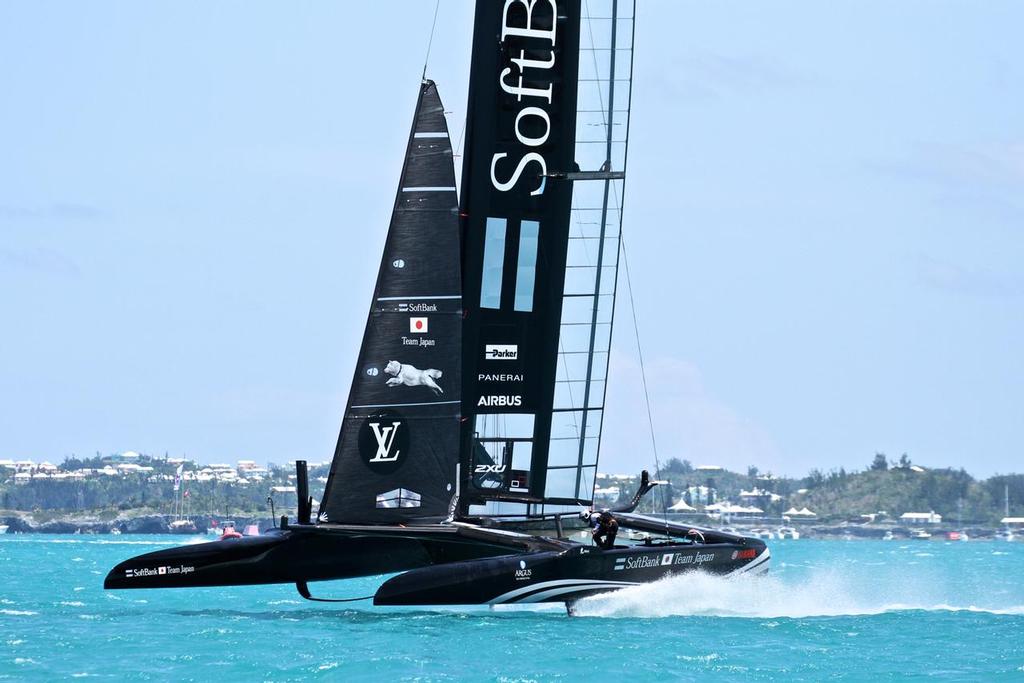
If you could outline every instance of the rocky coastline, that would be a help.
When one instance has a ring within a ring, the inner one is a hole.
[[[7,526],[7,534],[169,534],[187,533],[193,535],[204,533],[213,526],[222,524],[226,520],[231,520],[240,528],[256,523],[261,531],[271,526],[269,515],[241,514],[231,516],[215,515],[191,515],[187,518],[195,525],[184,531],[172,531],[171,523],[175,520],[175,516],[152,513],[134,515],[122,512],[112,519],[108,515],[90,514],[80,514],[55,516],[51,514],[39,515],[31,513],[12,513],[0,514],[0,526]]]

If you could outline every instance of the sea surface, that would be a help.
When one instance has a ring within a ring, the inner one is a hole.
[[[582,601],[578,617],[568,618],[561,606],[451,609],[375,608],[368,601],[335,606],[304,602],[291,586],[104,592],[101,580],[112,565],[129,556],[181,543],[183,539],[164,536],[74,536],[0,535],[0,680],[104,679],[108,680],[249,681],[335,680],[344,681],[636,681],[898,680],[1024,681],[1024,542],[772,541],[773,569],[767,577],[729,580],[700,575],[684,576]],[[316,584],[317,593],[343,597],[372,596],[380,578]]]

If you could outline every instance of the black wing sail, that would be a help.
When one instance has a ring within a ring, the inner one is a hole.
[[[456,489],[460,426],[461,376],[461,298],[459,225],[452,150],[443,108],[433,81],[423,81],[387,239],[344,419],[319,515],[320,522],[391,524],[422,518],[445,518]]]
[[[618,259],[632,60],[633,0],[587,0],[559,0],[505,3],[477,0],[465,159],[462,184],[464,309],[463,344],[463,451],[466,476],[462,512],[472,514],[536,514],[557,507],[591,502],[599,450]]]

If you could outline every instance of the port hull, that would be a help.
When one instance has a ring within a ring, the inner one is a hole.
[[[131,558],[116,565],[108,574],[104,582],[105,589],[177,588],[307,582],[342,579],[390,573],[438,564],[548,549],[568,547],[568,543],[534,537],[507,537],[455,526],[414,528],[338,526],[295,526],[284,529],[274,529],[260,536],[218,540],[160,550]]]

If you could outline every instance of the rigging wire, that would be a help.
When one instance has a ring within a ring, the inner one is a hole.
[[[434,35],[439,9],[440,0],[436,0],[432,24],[425,57],[421,79],[426,81],[426,73]]]
[[[620,233],[620,240],[624,265],[637,349],[650,432],[653,453],[657,470],[657,477],[661,477],[661,468],[658,453],[650,399],[644,363],[635,303],[624,236]],[[663,487],[661,494],[663,515],[667,522],[667,508],[665,491]]]

